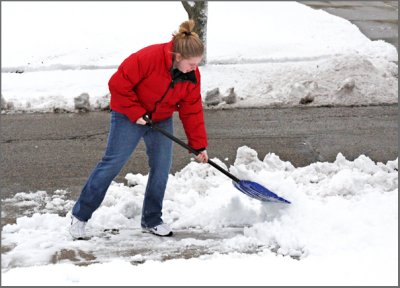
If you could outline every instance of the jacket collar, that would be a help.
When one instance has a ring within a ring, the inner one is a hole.
[[[181,72],[180,70],[176,68],[172,68],[171,71],[171,76],[174,84],[178,83],[179,82],[190,82],[193,84],[197,84],[197,80],[196,78],[195,71],[193,71],[186,73]]]

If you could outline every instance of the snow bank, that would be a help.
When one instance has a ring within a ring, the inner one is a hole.
[[[363,105],[392,104],[398,102],[398,86],[397,65],[386,60],[369,58],[355,54],[349,54],[303,62],[242,64],[238,65],[207,65],[200,68],[202,75],[202,96],[204,101],[208,91],[218,87],[223,95],[227,97],[229,88],[234,87],[238,100],[233,104],[228,104],[223,101],[214,107],[205,105],[205,109],[264,107],[269,107],[342,105]],[[110,77],[115,72],[114,68],[104,70],[77,70],[51,71],[19,74],[13,73],[2,73],[4,81],[2,91],[5,100],[10,107],[3,109],[11,112],[19,111],[42,112],[67,111],[73,112],[79,110],[76,104],[82,95],[88,94],[88,111],[107,109],[110,97],[107,84]]]
[[[240,65],[208,65],[201,69],[203,80],[203,93],[218,86],[223,92],[230,87],[235,87],[235,91],[240,100],[235,104],[229,105],[223,102],[215,108],[261,107],[274,106],[278,107],[287,106],[304,106],[302,99],[309,99],[308,106],[338,105],[362,105],[392,103],[398,103],[398,86],[397,65],[380,59],[374,59],[356,54],[346,54],[305,62],[244,64]],[[349,86],[348,82],[353,82]]]

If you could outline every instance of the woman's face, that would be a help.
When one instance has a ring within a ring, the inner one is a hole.
[[[203,57],[203,56],[192,57],[187,59],[184,59],[181,55],[180,53],[177,53],[175,58],[175,62],[174,67],[180,70],[181,72],[186,73],[196,70]]]

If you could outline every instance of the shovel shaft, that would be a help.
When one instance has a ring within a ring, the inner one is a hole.
[[[240,180],[236,177],[221,167],[211,160],[209,159],[207,163],[209,164],[227,176],[233,180],[234,182],[239,183]]]
[[[173,135],[161,128],[156,125],[146,116],[142,117],[152,129],[156,130],[175,142],[192,153],[197,156],[200,152],[194,149]],[[221,167],[211,160],[209,159],[207,163],[209,164],[230,178],[237,183],[240,181],[239,179]]]

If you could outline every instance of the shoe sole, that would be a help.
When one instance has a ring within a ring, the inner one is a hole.
[[[173,232],[172,231],[165,235],[161,235],[154,232],[146,229],[142,229],[142,233],[148,233],[161,237],[169,237],[173,236]]]

